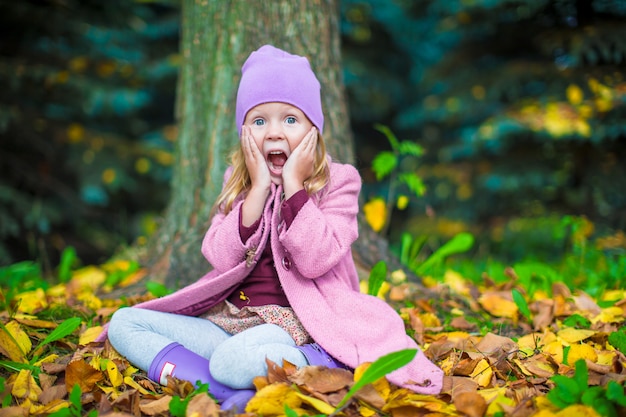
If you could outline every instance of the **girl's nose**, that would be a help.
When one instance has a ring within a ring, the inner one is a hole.
[[[285,138],[284,131],[281,124],[279,123],[268,123],[268,127],[266,136],[268,139],[272,139],[276,140]]]

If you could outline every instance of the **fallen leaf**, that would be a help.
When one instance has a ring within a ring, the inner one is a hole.
[[[485,400],[481,395],[476,392],[462,392],[453,397],[453,402],[458,411],[469,417],[481,417],[484,415],[487,408],[487,404]]]
[[[165,395],[155,400],[141,400],[139,407],[142,413],[152,416],[153,415],[160,415],[165,414],[169,412],[169,404],[172,398],[170,395]]]
[[[572,344],[580,342],[594,335],[596,332],[592,330],[582,329],[578,329],[567,327],[557,332],[557,336],[562,340],[568,343]]]
[[[30,371],[26,370],[20,370],[16,378],[10,393],[15,397],[25,400],[27,399],[31,401],[38,401],[42,391],[38,384],[36,382]]]
[[[254,397],[247,403],[246,410],[247,413],[255,413],[266,416],[271,416],[284,415],[284,406],[286,405],[294,411],[302,406],[302,400],[291,386],[284,383],[275,383],[265,387],[256,393]]]
[[[479,297],[478,302],[487,312],[496,317],[517,318],[518,312],[518,306],[509,298],[507,293],[489,292],[485,292]]]
[[[492,381],[493,375],[493,371],[488,361],[483,359],[478,362],[475,368],[469,376],[481,387],[486,387],[490,386]]]
[[[12,320],[6,324],[3,328],[0,328],[0,352],[13,361],[23,363],[27,363],[28,361],[26,355],[32,350],[32,343],[29,337],[17,321]]]
[[[78,384],[82,392],[91,391],[97,382],[101,381],[105,377],[101,371],[95,369],[83,360],[77,360],[68,364],[66,370],[66,387],[69,393],[74,385]]]
[[[218,417],[220,414],[220,408],[215,401],[208,393],[200,393],[202,394],[195,395],[188,403],[185,415],[188,417]]]

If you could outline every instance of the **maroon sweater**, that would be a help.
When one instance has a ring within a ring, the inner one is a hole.
[[[267,244],[260,258],[251,272],[246,278],[233,292],[227,299],[240,309],[246,306],[278,305],[285,307],[290,306],[279,280],[274,263],[271,250],[271,245]],[[288,229],[299,211],[309,198],[305,190],[301,190],[282,203],[281,208],[282,217],[285,222],[285,227]],[[257,229],[260,223],[260,219],[249,227],[243,226],[240,215],[239,230],[241,240],[244,244]]]

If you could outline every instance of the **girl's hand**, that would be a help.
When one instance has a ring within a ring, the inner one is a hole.
[[[268,166],[264,156],[259,149],[250,132],[250,128],[246,126],[242,126],[241,135],[240,139],[246,166],[250,176],[251,184],[251,188],[257,188],[265,190],[269,190],[271,182],[271,178]]]
[[[284,165],[282,173],[283,185],[286,200],[298,191],[304,188],[304,181],[313,175],[318,136],[317,128],[313,127],[305,136],[301,142],[292,152]]]

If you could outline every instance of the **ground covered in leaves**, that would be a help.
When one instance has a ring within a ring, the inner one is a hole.
[[[280,364],[269,363],[268,375],[259,376],[255,382],[258,392],[245,409],[249,416],[300,416],[304,415],[381,416],[520,416],[626,416],[626,397],[624,393],[626,332],[622,326],[626,315],[626,290],[606,291],[595,297],[554,283],[549,294],[539,291],[528,295],[517,283],[514,270],[509,270],[510,282],[497,285],[486,276],[479,287],[452,270],[439,279],[424,279],[430,289],[440,295],[437,299],[420,297],[417,285],[395,278],[396,284],[385,284],[379,294],[390,302],[405,320],[408,331],[423,348],[427,356],[445,371],[446,379],[444,391],[438,396],[419,395],[389,384],[384,378],[367,385],[347,401],[342,401],[350,389],[370,365],[365,363],[354,371],[313,367],[297,369],[288,363]],[[153,296],[110,300],[104,295],[116,288],[134,283],[145,275],[145,271],[130,262],[119,261],[65,272],[60,284],[46,286],[36,281],[28,288],[28,264],[3,270],[3,281],[12,285],[2,289],[0,320],[0,398],[2,402],[0,417],[35,415],[77,416],[87,415],[114,416],[227,416],[206,392],[185,382],[172,379],[167,387],[157,385],[116,353],[109,344],[93,342],[114,310],[147,299]]]

